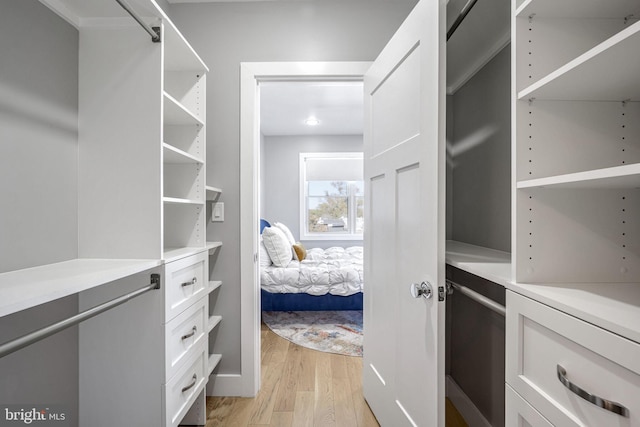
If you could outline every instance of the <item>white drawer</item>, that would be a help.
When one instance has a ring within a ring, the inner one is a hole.
[[[174,375],[177,369],[185,360],[191,354],[190,350],[194,349],[202,341],[206,339],[208,316],[208,298],[203,297],[190,307],[169,322],[165,324],[165,377],[167,381]]]
[[[164,387],[164,401],[166,420],[165,425],[173,427],[178,425],[206,384],[206,347],[204,343],[197,346],[198,350],[188,360],[188,362],[179,368],[176,374]]]
[[[508,385],[506,385],[505,402],[506,413],[505,416],[505,426],[534,427],[552,427],[554,426],[520,396]]]
[[[634,342],[508,290],[507,297],[506,341],[506,380],[510,386],[555,426],[606,426],[623,425],[627,427],[640,427],[640,344]],[[623,416],[597,406],[578,396],[578,387],[592,395],[605,399],[628,409],[628,415]],[[562,368],[566,372],[564,376],[567,385],[573,384],[574,392],[560,381]]]
[[[207,252],[201,253],[165,264],[165,322],[169,321],[206,294],[207,282]]]

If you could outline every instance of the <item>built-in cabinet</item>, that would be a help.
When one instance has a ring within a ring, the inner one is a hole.
[[[205,425],[205,386],[221,356],[210,352],[209,336],[222,319],[209,309],[210,297],[222,283],[209,280],[209,257],[222,243],[206,243],[206,200],[221,190],[206,186],[206,75],[209,69],[154,0],[129,1],[134,12],[161,37],[157,43],[115,1],[91,0],[82,2],[42,0],[48,6],[79,29],[78,188],[78,259],[0,275],[0,290],[3,302],[1,313],[5,315],[79,292],[79,309],[84,310],[149,284],[150,274],[160,274],[160,288],[79,325],[79,425],[145,425],[152,426]]]
[[[512,38],[514,99],[513,104],[514,207],[513,216],[513,278],[516,284],[507,294],[507,384],[553,425],[640,425],[640,373],[637,322],[640,317],[640,149],[639,107],[640,67],[636,53],[640,45],[639,3],[625,0],[602,2],[566,1],[560,6],[555,1],[531,0],[513,2]]]
[[[511,254],[453,240],[447,243],[447,263],[506,287],[506,398],[505,425],[557,426],[580,425],[640,425],[640,364],[640,220],[640,63],[636,54],[640,45],[640,3],[631,0],[591,1],[513,0],[511,24],[512,111]]]

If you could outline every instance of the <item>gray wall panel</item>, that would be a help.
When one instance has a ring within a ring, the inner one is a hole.
[[[215,351],[223,355],[218,373],[240,374],[240,227],[239,168],[240,146],[239,138],[240,62],[281,61],[371,61],[376,57],[415,4],[416,0],[399,0],[394,2],[357,0],[346,2],[332,0],[319,2],[239,2],[196,4],[176,4],[171,7],[171,15],[174,22],[211,69],[207,82],[207,183],[224,189],[219,201],[225,202],[225,222],[208,225],[208,240],[220,240],[224,243],[213,271],[213,277],[224,282],[219,294],[219,302],[224,320],[216,340]]]
[[[447,98],[451,105],[453,119],[449,152],[452,181],[451,188],[451,235],[454,240],[510,252],[511,238],[511,169],[510,78],[510,49],[506,47],[467,83],[452,96]]]

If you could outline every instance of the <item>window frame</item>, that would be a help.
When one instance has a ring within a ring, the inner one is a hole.
[[[306,159],[313,158],[324,158],[329,159],[336,158],[351,158],[363,160],[363,152],[307,152],[299,154],[299,210],[300,240],[309,241],[317,240],[322,241],[363,240],[364,234],[355,233],[357,217],[357,196],[353,191],[353,185],[349,185],[348,204],[349,232],[321,233],[315,233],[307,231],[308,219],[308,203],[309,199],[308,188],[306,177]],[[356,182],[351,180],[343,180],[347,182]],[[364,180],[358,181],[364,184]]]

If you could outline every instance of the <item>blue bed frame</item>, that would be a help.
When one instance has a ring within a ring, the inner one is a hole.
[[[363,304],[363,296],[362,292],[348,296],[339,296],[329,294],[318,296],[302,293],[271,293],[261,289],[261,302],[263,311],[316,311],[339,310],[362,310]]]

